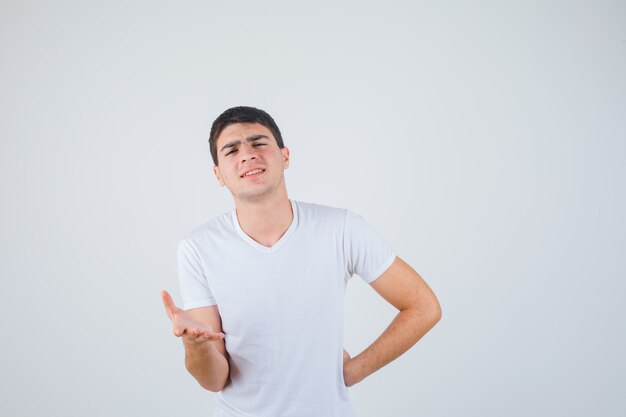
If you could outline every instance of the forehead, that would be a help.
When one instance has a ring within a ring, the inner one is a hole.
[[[270,130],[266,127],[258,123],[235,123],[227,126],[222,130],[216,140],[216,144],[218,152],[225,143],[234,140],[242,140],[252,135],[265,135],[272,139],[274,138]]]

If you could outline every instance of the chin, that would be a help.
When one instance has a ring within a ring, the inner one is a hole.
[[[240,199],[243,200],[257,199],[266,195],[269,195],[271,192],[271,187],[259,187],[259,189],[251,190],[247,190],[240,193],[236,196]]]

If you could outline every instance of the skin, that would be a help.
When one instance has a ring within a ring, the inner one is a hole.
[[[262,245],[270,247],[280,239],[292,222],[293,215],[285,184],[284,171],[289,165],[290,152],[287,147],[280,149],[269,129],[257,123],[237,123],[225,127],[217,139],[218,165],[213,168],[214,174],[220,185],[227,187],[233,196],[240,225],[247,234]],[[253,178],[240,178],[243,172],[257,166],[265,168],[265,173]],[[268,139],[262,139],[249,143],[244,139],[256,135],[265,135]],[[223,146],[237,140],[242,141],[240,145],[221,151]]]
[[[290,155],[287,147],[280,149],[269,129],[257,123],[238,123],[227,126],[217,138],[218,164],[212,170],[219,184],[228,188],[235,202],[238,220],[245,233],[262,245],[270,247],[278,241],[291,225],[293,215],[285,184],[284,170],[288,168]],[[388,327],[370,346],[354,358],[344,349],[344,383],[349,387],[361,381],[405,352],[411,347],[440,320],[442,314],[440,305],[434,293],[417,272],[397,256],[391,266],[379,277],[369,284],[376,292],[399,311]],[[166,291],[162,291],[162,298],[168,317],[172,320],[175,336],[182,337],[185,347],[187,368],[203,387],[215,392],[220,391],[228,382],[228,354],[225,347],[218,307],[214,306],[185,310],[177,308]],[[241,173],[258,166],[264,168],[266,172],[253,178],[241,178]],[[224,146],[235,141],[241,142],[222,151]],[[250,143],[246,138],[267,136]]]

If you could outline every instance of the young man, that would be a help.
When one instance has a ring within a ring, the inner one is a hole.
[[[354,416],[347,389],[404,353],[440,320],[441,309],[436,296],[413,268],[400,259],[361,216],[349,210],[288,199],[284,174],[289,164],[289,152],[273,119],[264,111],[249,107],[235,107],[225,111],[213,123],[209,140],[215,175],[221,186],[226,186],[234,198],[236,208],[213,219],[183,236],[178,247],[178,270],[184,310],[176,307],[167,291],[161,292],[166,311],[173,324],[175,335],[183,339],[186,367],[202,387],[219,394],[214,417],[282,416],[341,417]],[[398,309],[399,313],[379,338],[363,352],[352,358],[343,348],[343,300],[347,281],[355,272],[386,300]]]

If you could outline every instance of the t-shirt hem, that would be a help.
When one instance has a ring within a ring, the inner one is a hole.
[[[185,311],[186,310],[194,308],[205,307],[206,307],[218,304],[215,301],[206,299],[207,300],[202,300],[184,303],[183,307]]]
[[[380,277],[387,268],[391,266],[391,265],[394,261],[396,257],[396,253],[392,253],[385,263],[374,273],[367,277],[363,277],[366,282],[369,283],[373,282],[375,280]]]

